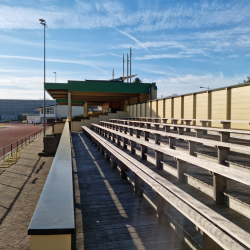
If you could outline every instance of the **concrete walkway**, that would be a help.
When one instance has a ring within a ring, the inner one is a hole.
[[[37,152],[41,152],[43,147],[43,136],[41,135],[33,142],[25,147],[20,153],[20,159],[18,159],[17,163],[11,166],[4,172],[0,176],[0,249],[7,250],[16,250],[18,249],[23,250],[30,249],[30,238],[27,234],[28,227],[34,212],[53,160],[53,157],[39,157]],[[51,134],[51,128],[46,133]]]
[[[143,199],[136,199],[132,185],[126,180],[120,179],[120,172],[116,169],[112,169],[110,162],[105,161],[104,157],[91,143],[83,133],[72,133],[73,151],[73,167],[74,175],[75,197],[76,233],[72,238],[73,249],[81,250],[82,249],[128,249],[157,250],[162,249],[167,250],[169,249],[174,250],[187,249],[187,247],[183,244],[172,230],[166,226],[158,224],[156,214],[153,208]]]

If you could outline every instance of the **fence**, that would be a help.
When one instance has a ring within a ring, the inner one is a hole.
[[[15,163],[20,157],[20,150],[24,148],[25,146],[30,144],[32,142],[43,132],[43,128],[40,129],[16,141],[11,143],[0,149],[0,173],[2,173],[7,168]],[[46,126],[46,131],[49,127],[50,126]]]
[[[170,118],[200,119],[223,120],[229,120],[242,121],[244,122],[232,122],[231,128],[238,129],[245,129],[249,130],[250,128],[249,124],[244,121],[250,121],[250,84],[243,84],[203,92],[193,93],[180,96],[166,98],[130,105],[127,110],[130,117],[147,117]],[[211,125],[213,127],[223,127],[220,123],[214,120]],[[200,125],[194,121],[193,121],[192,125]],[[167,121],[171,123],[171,120]],[[182,124],[182,121],[178,122]]]

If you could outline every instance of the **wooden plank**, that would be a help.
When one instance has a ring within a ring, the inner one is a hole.
[[[232,151],[242,153],[250,154],[250,147],[248,146],[241,145],[232,143],[216,141],[211,140],[202,138],[193,137],[191,136],[181,135],[169,132],[159,131],[156,132],[155,130],[142,128],[136,128],[139,130],[144,132],[148,132],[154,134],[161,134],[159,135],[170,137],[170,136],[173,137],[185,140],[186,141],[193,141],[199,143],[201,143],[207,146],[215,147],[219,146],[223,147],[227,147]],[[120,126],[128,128],[134,128],[133,126],[123,125],[125,124],[119,124]],[[108,122],[103,122],[106,124],[111,124]]]
[[[113,145],[108,142],[103,138],[103,144],[112,148],[111,152],[128,167],[143,180],[147,183],[158,193],[170,203],[190,220],[205,232],[211,238],[221,246],[227,249],[245,249],[225,234],[222,231],[199,214],[191,207],[190,207],[182,201],[187,198],[189,205],[197,207],[195,208],[204,215],[208,216],[213,222],[217,224],[216,220],[218,221],[221,228],[228,232],[232,233],[235,238],[240,240],[250,247],[249,237],[250,235],[246,232],[226,219],[207,207],[184,192],[166,180],[162,177],[152,171],[144,165],[134,159]],[[98,136],[91,131],[88,131],[94,136]],[[181,200],[174,195],[180,196]],[[170,193],[168,190],[169,188],[172,189]],[[164,182],[164,187],[163,187],[161,182]],[[89,130],[88,127],[84,129]],[[143,168],[144,172],[140,169]],[[130,161],[127,159],[130,158]],[[136,166],[134,165],[136,162]],[[165,188],[167,185],[167,189]]]
[[[124,137],[139,144],[141,144],[158,151],[171,156],[178,159],[189,162],[190,163],[218,174],[234,180],[247,185],[250,186],[250,175],[245,172],[226,167],[219,164],[200,159],[182,152],[181,152],[158,145],[130,136],[123,134],[119,132],[115,132],[110,129],[106,128],[102,128],[107,130],[108,131],[112,131],[116,134],[118,134],[122,137]],[[100,125],[92,124],[94,126],[101,127]]]

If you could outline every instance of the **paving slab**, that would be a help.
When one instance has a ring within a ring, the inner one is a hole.
[[[7,250],[26,250],[30,249],[30,236],[27,235],[27,231],[41,193],[54,157],[39,157],[37,152],[41,152],[43,148],[43,136],[41,135],[30,144],[20,151],[20,157],[16,163],[0,174],[0,249]],[[46,132],[51,134],[51,128]]]

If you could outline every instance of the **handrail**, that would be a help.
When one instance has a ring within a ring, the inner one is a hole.
[[[28,235],[71,235],[75,230],[74,204],[73,187],[72,161],[71,154],[71,136],[69,128],[69,122],[65,122],[64,128],[52,165],[39,200],[28,229]]]

